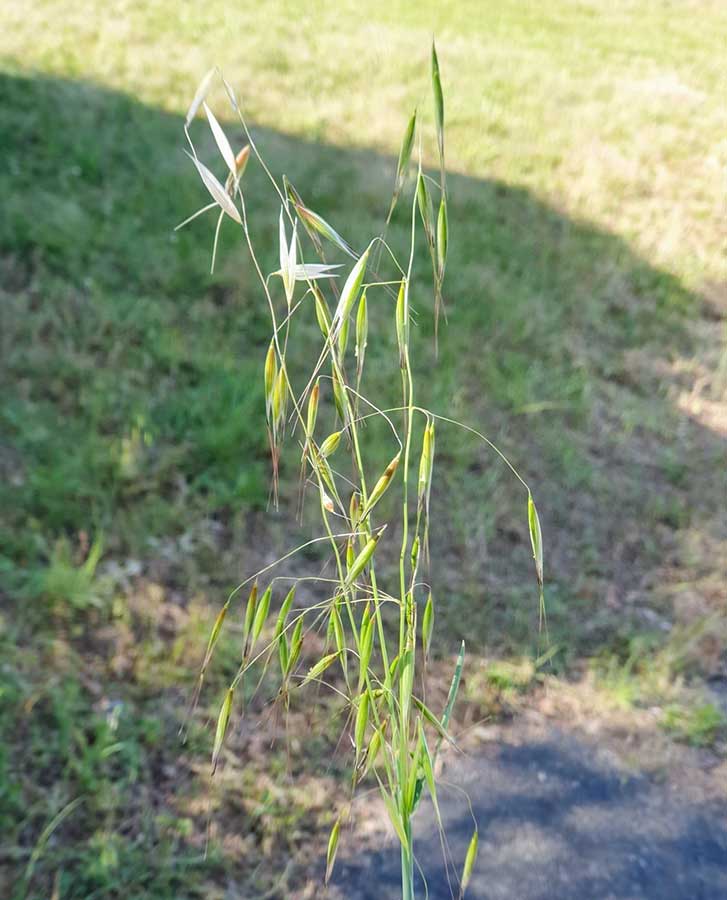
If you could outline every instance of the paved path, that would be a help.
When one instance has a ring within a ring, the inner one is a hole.
[[[479,857],[467,895],[468,900],[727,900],[727,796],[718,796],[706,803],[688,799],[676,787],[642,778],[625,776],[600,758],[591,746],[552,730],[533,743],[492,745],[477,756],[463,759],[445,772],[444,779],[463,786],[472,802],[480,833]],[[399,900],[398,848],[391,844],[358,860],[341,859],[335,883],[346,900]],[[417,815],[417,855],[426,875],[430,900],[451,898],[438,835],[428,805]],[[440,798],[450,850],[459,873],[473,827],[461,793],[443,788]],[[417,898],[426,896],[420,884]]]

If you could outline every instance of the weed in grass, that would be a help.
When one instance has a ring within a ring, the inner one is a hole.
[[[720,733],[724,732],[727,720],[723,712],[712,703],[699,703],[692,706],[687,706],[676,704],[668,706],[664,711],[662,722],[663,727],[679,739],[699,747],[712,746]]]
[[[54,548],[48,567],[33,574],[29,586],[29,596],[46,601],[53,612],[62,614],[67,610],[80,614],[92,607],[101,607],[108,592],[108,586],[103,579],[98,578],[96,570],[102,551],[102,539],[98,536],[88,551],[86,558],[79,564],[72,559],[72,552],[67,540],[60,539]]]
[[[431,70],[439,162],[438,180],[423,172],[420,158],[410,212],[409,256],[401,263],[387,242],[386,228],[359,253],[321,216],[309,208],[288,178],[276,179],[258,151],[231,86],[222,78],[233,110],[238,114],[247,142],[238,154],[204,100],[216,73],[207,73],[189,109],[184,129],[192,161],[212,200],[189,219],[214,209],[217,221],[211,259],[215,263],[220,225],[226,217],[241,228],[273,326],[261,380],[265,390],[266,434],[271,453],[272,501],[277,504],[282,445],[293,437],[301,448],[301,491],[317,504],[325,534],[307,542],[245,580],[228,598],[212,628],[197,686],[196,699],[232,604],[247,592],[239,668],[223,692],[217,719],[212,758],[213,774],[224,757],[228,729],[240,712],[239,694],[277,668],[279,674],[275,702],[284,711],[302,690],[326,686],[343,699],[349,712],[343,736],[352,745],[351,802],[357,785],[367,778],[376,783],[401,849],[402,898],[413,900],[415,857],[411,824],[425,785],[438,812],[434,767],[443,742],[455,744],[448,728],[465,661],[463,641],[444,711],[430,710],[417,681],[423,657],[425,668],[436,619],[436,602],[428,589],[430,504],[437,432],[454,425],[477,437],[508,466],[526,492],[527,520],[543,615],[543,545],[539,518],[529,487],[499,450],[479,431],[417,405],[412,363],[414,303],[421,316],[421,287],[413,292],[418,211],[432,266],[435,347],[438,341],[438,323],[445,310],[443,288],[449,242],[444,156],[444,103],[437,54],[432,45]],[[365,391],[365,346],[382,339],[368,328],[368,310],[376,305],[385,312],[395,339],[401,389],[400,405],[387,410]],[[244,179],[236,161],[242,156],[263,168],[279,201],[279,267],[268,274],[256,250],[255,210],[248,206]],[[267,626],[273,591],[280,591],[275,567],[319,543],[331,553],[326,577],[318,576],[323,598],[308,607],[296,603],[294,586],[282,604],[272,636]],[[227,172],[224,183],[198,158],[190,127],[202,109]],[[418,131],[414,114],[404,134],[386,226],[391,222],[402,196]],[[368,457],[363,433],[377,422],[386,427],[391,448],[385,466]],[[293,351],[306,333],[298,324],[315,316],[322,340],[303,355],[307,365],[301,372]],[[325,881],[330,879],[350,806],[344,806],[329,835]],[[302,647],[316,632],[325,635],[322,654],[307,670],[301,663]],[[460,878],[463,895],[478,851],[476,826]],[[348,272],[326,262],[332,247],[355,260]],[[382,560],[398,557],[397,587],[387,590],[388,572]],[[397,534],[389,527],[392,496],[402,510]],[[306,235],[320,262],[308,263]],[[333,430],[320,427],[323,412],[334,423]],[[392,634],[389,610],[398,621],[397,640]],[[258,428],[253,418],[245,420],[248,430]],[[423,380],[438,378],[434,367]]]

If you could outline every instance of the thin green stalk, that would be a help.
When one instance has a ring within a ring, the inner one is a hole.
[[[351,402],[348,390],[344,388],[347,415],[349,419],[349,427],[361,491],[362,504],[366,504],[368,497],[365,474],[358,433],[358,422],[353,405]],[[369,567],[380,646],[385,674],[385,685],[390,688],[389,662],[375,570],[375,564],[373,558]],[[335,350],[332,345],[331,349],[333,365],[339,378],[343,382],[343,377]],[[366,524],[366,531],[370,537],[371,531],[370,525]]]
[[[401,848],[401,865],[402,887],[402,900],[414,900],[414,862],[413,845],[411,839],[411,825],[408,818],[404,823],[405,832],[408,839],[408,846],[402,843]]]

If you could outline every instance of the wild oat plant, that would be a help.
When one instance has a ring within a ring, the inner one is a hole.
[[[542,604],[542,545],[539,521],[528,485],[482,433],[417,405],[411,364],[412,342],[410,298],[418,220],[431,257],[435,330],[443,308],[443,281],[447,262],[448,220],[444,149],[444,104],[436,48],[432,45],[431,74],[439,165],[438,180],[423,172],[416,110],[407,124],[399,155],[393,194],[383,230],[359,254],[324,218],[307,206],[290,180],[273,176],[256,147],[233,89],[215,68],[205,76],[189,108],[184,127],[191,159],[213,201],[184,222],[212,209],[219,213],[212,256],[214,262],[220,225],[226,215],[240,227],[269,312],[273,332],[264,363],[265,406],[276,502],[280,453],[285,437],[295,436],[302,452],[303,486],[314,489],[324,534],[294,550],[240,584],[225,602],[212,628],[195,693],[196,700],[229,609],[240,592],[249,589],[243,627],[243,646],[240,665],[220,704],[211,765],[216,768],[234,710],[235,695],[254,668],[279,671],[278,702],[286,709],[291,694],[321,683],[343,695],[349,712],[345,730],[352,746],[352,794],[365,779],[376,784],[401,849],[402,899],[413,899],[415,856],[411,822],[426,787],[442,834],[435,777],[436,759],[443,743],[455,744],[449,725],[464,663],[464,641],[458,654],[445,708],[436,712],[426,704],[415,676],[427,665],[435,618],[435,603],[422,570],[428,568],[429,509],[435,456],[435,424],[460,425],[492,448],[510,468],[527,493],[527,516]],[[368,339],[369,307],[375,302],[388,309],[397,344],[403,402],[396,409],[383,409],[361,391]],[[317,540],[330,546],[331,577],[317,578],[328,596],[316,604],[296,606],[294,583],[282,602],[274,626],[267,627],[276,577],[261,591],[258,579]],[[261,165],[279,199],[279,269],[266,273],[256,253],[241,179],[251,156]],[[397,584],[385,588],[376,562],[387,539],[387,523],[376,520],[380,500],[398,480],[402,499]],[[410,213],[411,231],[408,257],[402,265],[386,242],[386,228],[406,186],[415,145],[420,149]],[[246,134],[247,144],[236,154],[205,99],[218,77]],[[391,434],[393,454],[388,466],[373,479],[363,451],[362,431],[374,418],[383,421]],[[296,319],[315,316],[321,333],[320,350],[311,354],[307,370],[290,371],[287,349],[294,345]],[[202,108],[228,173],[223,185],[199,158],[189,129]],[[301,666],[301,649],[313,629],[327,635],[323,655],[307,670]],[[331,878],[341,830],[350,811],[350,802],[332,827],[328,844],[325,881]],[[326,393],[332,398],[338,428],[325,435],[315,426]],[[476,822],[457,890],[463,896],[475,861],[478,837]],[[354,260],[348,272],[325,262],[327,242]],[[332,460],[349,452],[352,475],[343,476]],[[393,608],[398,615],[398,631],[392,624],[383,607]]]

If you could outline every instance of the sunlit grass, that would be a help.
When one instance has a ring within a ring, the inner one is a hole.
[[[54,863],[85,873],[79,890],[107,890],[122,869],[141,878],[144,852],[107,837],[125,813],[116,780],[151,778],[154,759],[177,759],[176,730],[190,693],[182,683],[228,588],[259,562],[260,519],[270,493],[266,440],[246,426],[264,410],[261,370],[268,339],[249,268],[223,227],[217,272],[210,280],[211,223],[202,219],[175,235],[172,230],[206,196],[179,149],[181,122],[193,87],[210,64],[218,62],[239,91],[264,153],[310,191],[310,202],[358,246],[381,225],[404,122],[415,104],[430,135],[434,124],[418,77],[435,31],[448,99],[449,210],[448,315],[430,405],[482,426],[543,489],[550,637],[560,648],[547,671],[570,672],[585,657],[599,657],[598,713],[662,703],[671,732],[714,747],[723,732],[702,695],[689,713],[689,679],[719,670],[725,583],[717,567],[727,551],[715,474],[724,463],[724,332],[715,321],[723,308],[727,263],[722,247],[727,120],[722,46],[727,14],[723,3],[593,2],[416,4],[399,2],[361,4],[266,3],[265,14],[212,1],[202,5],[128,2],[112,15],[101,3],[11,2],[3,6],[0,214],[0,582],[9,602],[2,625],[10,673],[2,688],[4,735],[0,755],[0,823],[24,866],[42,829],[90,780],[102,786],[103,808],[80,839],[73,830],[81,807],[58,827],[59,856],[35,873],[51,882]],[[437,451],[448,475],[433,489],[432,508],[444,524],[431,537],[443,578],[456,585],[438,616],[444,630],[431,649],[436,663],[466,631],[490,661],[465,690],[467,702],[516,707],[540,648],[529,576],[530,547],[509,484],[473,444],[439,433]],[[188,849],[185,822],[160,827],[166,845],[150,896],[180,895],[168,872]],[[113,683],[126,704],[125,752],[96,756],[113,743],[95,685]],[[30,779],[17,777],[29,747],[16,740],[35,711],[51,724],[28,745],[48,762],[42,798]],[[672,619],[680,626],[710,622],[681,667],[659,667]],[[366,349],[374,390],[388,390],[393,340]],[[262,176],[252,165],[246,177],[261,235],[278,214],[261,192]],[[285,801],[258,796],[260,843],[269,846]],[[200,721],[190,738],[191,765],[206,771],[210,737]],[[161,737],[145,731],[158,709],[157,682],[172,710]],[[383,432],[367,428],[373,469],[389,462]],[[617,642],[636,633],[651,640],[635,667]],[[239,648],[232,643],[207,679],[221,689]],[[198,800],[190,845],[204,835],[204,800]],[[407,224],[394,216],[391,243],[405,244]],[[264,537],[285,546],[288,536],[274,521]],[[65,690],[47,684],[50,672],[79,682]],[[274,264],[278,245],[271,239],[260,252]],[[96,539],[104,549],[97,566],[87,556]],[[63,737],[78,718],[88,722],[73,738]],[[423,314],[417,322],[426,343],[431,325]],[[281,474],[294,487],[295,465]],[[380,312],[370,306],[372,334]]]

